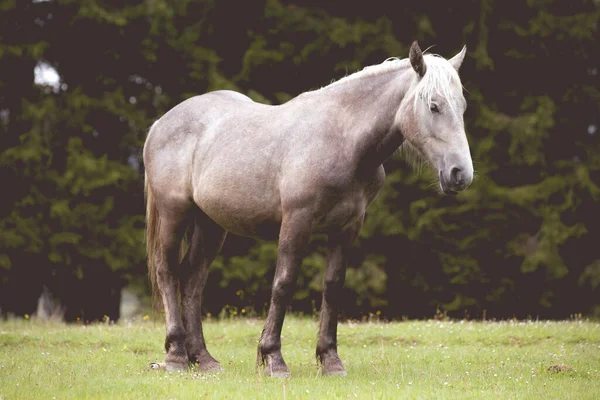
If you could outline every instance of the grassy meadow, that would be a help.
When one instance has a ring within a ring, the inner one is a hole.
[[[202,374],[193,370],[181,373],[149,370],[149,362],[163,361],[164,324],[145,320],[116,324],[72,325],[17,319],[0,322],[0,399],[323,399],[346,398],[371,399],[600,399],[600,323],[585,321],[528,321],[482,322],[466,321],[344,322],[339,325],[339,352],[347,368],[347,377],[322,377],[315,365],[314,350],[318,325],[314,319],[288,316],[283,331],[283,354],[291,370],[291,379],[269,379],[255,369],[256,348],[263,321],[249,318],[206,321],[205,334],[210,352],[223,364],[224,371],[218,374]]]

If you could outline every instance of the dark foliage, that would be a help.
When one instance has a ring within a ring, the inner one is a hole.
[[[523,317],[563,318],[575,313],[598,313],[600,274],[600,156],[598,62],[599,2],[588,0],[477,1],[445,2],[422,1],[362,3],[270,0],[254,2],[194,0],[91,1],[53,0],[47,1],[5,0],[0,2],[0,171],[2,190],[0,213],[0,308],[3,313],[32,314],[45,284],[65,307],[67,320],[118,318],[121,287],[144,274],[142,167],[139,154],[149,125],[170,107],[190,96],[217,89],[236,89],[263,103],[279,103],[391,56],[407,57],[409,44],[417,38],[423,46],[450,58],[466,43],[469,53],[461,71],[469,105],[465,119],[478,178],[469,190],[455,198],[437,196],[427,172],[415,173],[399,154],[387,162],[388,184],[370,210],[347,275],[344,315],[354,317],[377,311],[390,318],[430,316],[441,309],[454,316]],[[225,305],[261,311],[267,302],[276,256],[276,244],[230,236],[221,256],[215,261],[206,291],[206,311],[217,315]],[[308,312],[319,306],[324,254],[324,238],[316,237],[302,270],[293,309]],[[35,82],[36,70],[53,67],[61,77],[55,86]]]

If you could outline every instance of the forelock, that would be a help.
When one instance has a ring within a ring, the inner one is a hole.
[[[420,99],[424,99],[429,107],[434,96],[440,96],[446,100],[448,104],[452,107],[452,97],[457,96],[456,91],[459,90],[462,96],[462,87],[459,76],[456,70],[447,60],[440,56],[433,54],[425,54],[424,58],[427,68],[425,75],[419,81],[415,90],[414,106],[416,109],[417,103]]]

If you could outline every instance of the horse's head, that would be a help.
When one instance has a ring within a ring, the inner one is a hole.
[[[458,73],[466,52],[466,48],[449,60],[430,54],[424,55],[415,40],[410,49],[410,61],[414,71],[414,77],[400,107],[397,117],[407,146],[423,157],[438,174],[440,187],[444,193],[454,195],[468,187],[473,180],[473,167],[468,143],[464,128],[463,114],[466,109],[466,102],[462,92],[462,86]]]

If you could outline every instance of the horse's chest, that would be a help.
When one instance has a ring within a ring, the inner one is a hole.
[[[359,179],[355,178],[348,180],[346,184],[329,186],[321,188],[315,207],[315,221],[312,228],[321,231],[339,228],[344,229],[355,224],[363,219],[368,205],[374,200],[382,186],[385,179],[385,174],[382,167],[373,176],[366,179]]]
[[[365,207],[359,199],[343,198],[340,202],[333,205],[316,216],[314,223],[314,229],[318,231],[334,228],[340,228],[344,229],[356,223],[364,214]]]
[[[315,204],[315,213],[313,226],[313,230],[318,231],[322,231],[339,228],[344,229],[354,224],[363,218],[367,204],[364,191],[361,187],[351,187],[344,190],[336,189],[330,189],[324,190],[318,198],[317,204]]]

